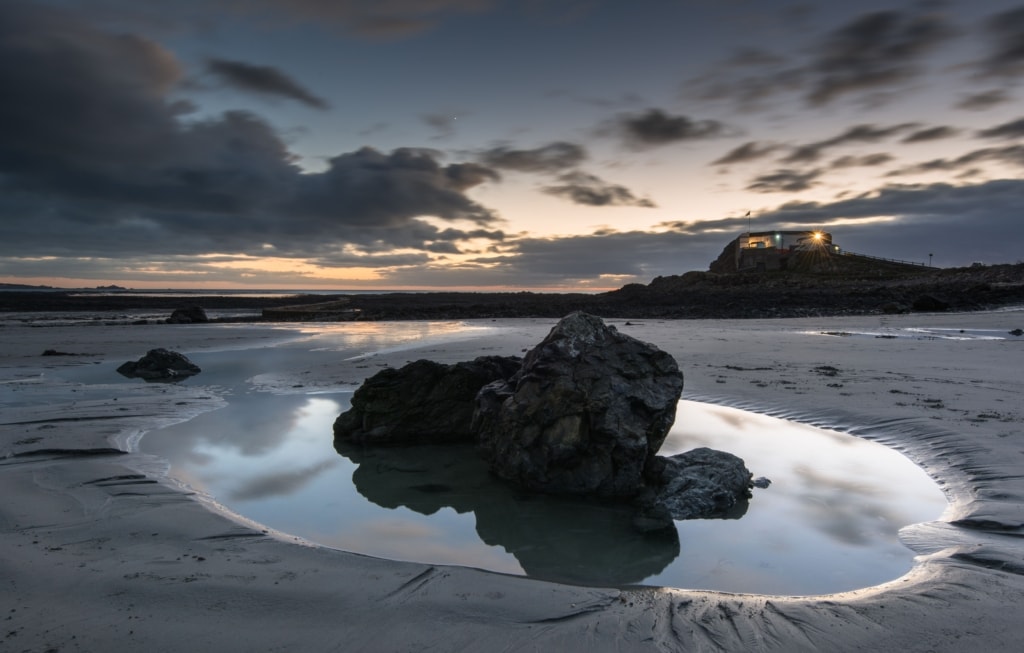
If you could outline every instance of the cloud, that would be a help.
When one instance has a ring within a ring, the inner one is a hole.
[[[543,187],[543,191],[549,194],[565,198],[577,204],[592,206],[633,206],[651,208],[656,206],[650,199],[636,197],[627,187],[606,182],[595,175],[578,171],[572,171],[559,176],[560,185]]]
[[[670,115],[659,109],[653,108],[639,114],[622,114],[612,122],[610,129],[620,134],[628,145],[640,149],[660,146],[677,142],[699,140],[728,135],[729,130],[723,123],[713,120],[695,120],[683,115]]]
[[[563,141],[557,141],[532,149],[516,149],[506,145],[500,145],[478,153],[478,158],[489,168],[539,174],[555,174],[556,183],[541,187],[542,192],[585,206],[633,206],[650,208],[656,206],[650,199],[637,197],[633,192],[624,186],[607,182],[595,175],[575,168],[588,158],[587,150],[579,144]]]
[[[429,113],[420,116],[421,120],[435,131],[434,139],[444,139],[449,138],[455,134],[456,121],[456,117],[449,113]]]
[[[1012,98],[1004,89],[994,89],[969,95],[961,99],[956,105],[957,108],[975,111],[983,111],[997,105],[1009,102]]]
[[[979,77],[1015,77],[1024,74],[1024,47],[1020,44],[1024,43],[1024,6],[991,16],[985,24],[986,39],[984,41],[988,46],[990,52],[976,65]]]
[[[938,15],[915,15],[898,11],[880,11],[866,14],[833,32],[820,44],[809,67],[813,75],[813,81],[805,99],[812,105],[821,106],[847,94],[883,88],[907,81],[919,72],[916,64],[919,59],[953,36],[956,32]]]
[[[282,97],[295,100],[314,108],[323,110],[329,108],[329,104],[323,99],[314,95],[286,74],[274,67],[255,65],[244,62],[217,58],[209,58],[206,63],[206,70],[225,84],[240,90],[265,95]]]
[[[914,123],[904,123],[896,125],[880,127],[872,124],[864,124],[856,125],[833,137],[819,141],[797,146],[781,161],[784,163],[808,163],[815,162],[821,159],[827,149],[851,143],[874,143],[904,132],[915,127]]]
[[[478,153],[479,158],[483,164],[492,168],[532,173],[549,173],[574,168],[586,160],[588,155],[584,147],[578,144],[564,141],[557,141],[532,149],[514,149],[506,145],[500,145]]]
[[[729,165],[739,163],[743,163],[760,159],[765,157],[778,150],[782,146],[772,143],[763,143],[756,141],[750,141],[739,146],[730,151],[718,159],[713,161],[711,165]]]
[[[1020,118],[991,128],[979,131],[978,136],[985,138],[1001,138],[1010,139],[1024,137],[1024,118]]]
[[[499,178],[497,172],[474,162],[443,164],[435,151],[400,148],[387,154],[368,148],[333,156],[324,172],[304,173],[277,132],[257,116],[240,110],[196,119],[174,94],[184,72],[175,57],[152,40],[102,32],[65,13],[11,4],[0,5],[0,88],[7,90],[0,109],[0,206],[5,217],[0,226],[0,253],[8,255],[49,254],[90,256],[237,253],[261,254],[269,243],[280,256],[325,254],[346,247],[436,247],[444,231],[421,220],[427,216],[450,222],[467,221],[492,229],[500,218],[465,195],[470,188]]]
[[[747,186],[748,190],[762,193],[785,192],[799,192],[810,188],[816,185],[816,180],[823,173],[819,170],[801,171],[789,169],[781,169],[774,172],[758,176]]]
[[[936,126],[918,130],[904,137],[900,142],[909,144],[934,141],[955,136],[962,132],[961,130],[950,126]]]
[[[837,158],[830,163],[830,167],[835,168],[866,167],[876,167],[892,161],[894,157],[886,153],[876,153],[859,156],[845,156]]]
[[[949,171],[966,170],[980,163],[989,162],[996,162],[1024,168],[1024,145],[1011,145],[1013,146],[981,148],[951,159],[935,159],[889,172],[887,176],[894,176],[941,171]]]
[[[885,98],[879,94],[905,86],[924,72],[924,59],[958,33],[940,14],[891,10],[865,13],[838,27],[805,49],[802,58],[780,56],[772,52],[743,50],[706,73],[691,80],[688,85],[697,96],[707,100],[729,100],[745,111],[764,109],[771,98],[786,94],[799,94],[808,105],[819,108],[849,96],[867,97],[877,102]]]

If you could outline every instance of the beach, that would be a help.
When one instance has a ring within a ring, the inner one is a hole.
[[[881,585],[825,596],[789,597],[659,588],[585,588],[466,568],[391,561],[315,546],[228,513],[167,475],[167,463],[134,447],[147,430],[184,420],[223,404],[216,391],[201,385],[121,384],[115,399],[106,390],[61,380],[61,369],[134,359],[159,346],[182,352],[237,351],[320,337],[319,333],[361,325],[270,324],[5,324],[0,341],[0,552],[2,641],[10,651],[184,650],[509,651],[583,650],[732,651],[1014,651],[1019,648],[1024,584],[1024,441],[1021,404],[1024,339],[1008,332],[1024,326],[1024,310],[1000,311],[742,320],[607,319],[616,328],[673,354],[685,374],[684,398],[736,407],[851,433],[895,448],[923,468],[945,492],[950,505],[939,520],[904,528],[901,540],[919,555],[911,572]],[[431,336],[357,357],[333,356],[328,346],[315,365],[287,363],[257,379],[264,391],[282,393],[350,391],[375,370],[423,358],[449,363],[487,354],[518,355],[542,340],[556,319],[471,319]]]

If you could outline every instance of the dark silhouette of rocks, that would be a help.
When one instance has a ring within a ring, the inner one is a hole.
[[[519,370],[521,360],[517,357],[483,356],[472,361],[446,365],[427,360],[419,360],[397,369],[385,369],[367,379],[353,395],[350,409],[338,417],[333,426],[336,438],[364,444],[405,444],[473,441],[475,436],[471,426],[476,395],[483,386],[493,381],[510,377]]]
[[[117,372],[129,378],[141,378],[147,381],[177,381],[199,373],[202,370],[182,354],[162,348],[149,350],[145,356],[134,362],[126,362],[117,368]]]
[[[175,309],[167,320],[167,323],[172,324],[207,323],[210,321],[204,309],[199,306],[191,306],[189,307]]]
[[[497,475],[529,490],[551,493],[625,497],[635,495],[644,484],[644,467],[659,449],[672,425],[683,385],[683,376],[672,356],[604,324],[599,318],[578,311],[563,318],[540,344],[525,356],[521,370],[508,382],[500,381],[486,387],[480,394],[474,419],[481,454]]]

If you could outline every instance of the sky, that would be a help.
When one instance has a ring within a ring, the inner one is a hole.
[[[1024,260],[1024,2],[993,0],[842,2],[819,0],[0,0],[0,282],[80,287],[114,284],[134,288],[602,290],[708,267],[729,241],[745,231],[824,229],[843,250],[946,267]]]

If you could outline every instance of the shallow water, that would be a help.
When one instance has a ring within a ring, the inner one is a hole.
[[[613,504],[527,495],[493,479],[468,447],[421,447],[401,449],[334,451],[331,425],[347,406],[351,393],[280,395],[262,391],[261,377],[281,367],[309,365],[324,354],[371,360],[373,351],[397,349],[457,335],[457,331],[412,322],[392,334],[378,327],[321,335],[271,348],[189,354],[204,372],[187,383],[213,386],[226,397],[229,405],[174,426],[148,433],[139,447],[170,461],[171,475],[249,519],[320,544],[386,558],[470,566],[578,584],[607,585],[643,584],[770,594],[818,594],[865,587],[897,578],[912,567],[913,553],[897,540],[900,527],[938,518],[947,504],[937,486],[917,467],[893,449],[863,439],[725,407],[688,401],[680,402],[676,424],[660,453],[667,455],[706,445],[740,455],[754,474],[773,480],[769,489],[756,489],[748,505],[728,519],[678,521],[676,537],[654,537],[633,531],[629,508]],[[83,383],[111,383],[113,362],[65,372]]]

